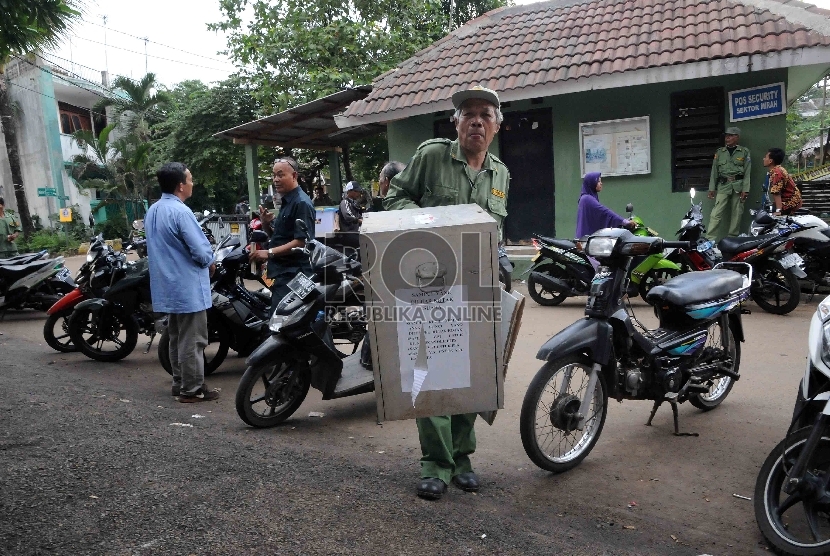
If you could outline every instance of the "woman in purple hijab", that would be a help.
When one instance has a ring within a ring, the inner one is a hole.
[[[575,238],[580,238],[592,234],[600,229],[612,227],[633,227],[634,223],[621,217],[611,210],[601,204],[598,199],[598,194],[602,189],[601,172],[593,172],[585,175],[583,180],[582,189],[578,204],[576,232]]]

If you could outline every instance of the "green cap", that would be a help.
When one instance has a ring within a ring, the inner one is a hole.
[[[725,131],[725,135],[740,135],[741,133],[740,128],[733,126],[732,127],[728,127]]]
[[[494,90],[479,86],[474,86],[472,88],[455,92],[452,96],[452,100],[453,104],[456,109],[460,108],[463,102],[469,99],[474,98],[482,99],[487,101],[494,105],[498,109],[500,105],[498,94]]]

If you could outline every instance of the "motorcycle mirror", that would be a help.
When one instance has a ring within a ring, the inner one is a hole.
[[[310,237],[308,228],[305,223],[302,219],[296,219],[295,222],[295,226],[300,230],[306,234],[307,239],[311,239]]]
[[[261,230],[254,230],[251,234],[251,241],[258,243],[264,243],[268,242],[269,238],[267,233]]]
[[[205,209],[203,212],[203,216],[209,216],[211,214],[209,210]]]
[[[690,188],[690,196],[692,200],[694,199],[696,195],[696,191],[694,187]]]
[[[633,204],[629,203],[628,202],[625,209],[627,213],[633,213]]]

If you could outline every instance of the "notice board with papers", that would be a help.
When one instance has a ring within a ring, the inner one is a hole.
[[[646,174],[651,173],[650,154],[650,120],[648,115],[643,117],[582,123],[580,125],[580,165],[582,175],[592,172],[600,172],[605,176],[616,176]]]

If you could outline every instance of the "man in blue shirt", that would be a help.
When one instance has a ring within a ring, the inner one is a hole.
[[[169,313],[168,325],[170,357],[173,374],[172,394],[183,404],[218,399],[218,393],[208,389],[204,383],[204,350],[208,343],[207,309],[211,307],[210,278],[215,270],[214,255],[210,244],[191,211],[183,202],[193,194],[193,181],[191,173],[182,163],[172,162],[164,164],[156,174],[162,193],[161,199],[150,207],[144,219],[147,244],[153,307],[156,312]]]
[[[277,216],[260,206],[261,221],[265,232],[272,234],[266,250],[256,250],[251,252],[250,257],[251,262],[261,262],[268,261],[267,276],[275,282],[271,285],[272,295],[272,311],[283,298],[289,293],[288,282],[301,272],[311,277],[312,270],[307,256],[293,252],[292,248],[305,246],[306,234],[294,224],[299,219],[305,223],[310,237],[315,237],[315,222],[316,214],[311,198],[299,187],[298,176],[298,166],[295,160],[289,157],[275,159],[273,167],[273,182],[275,190],[282,196],[281,207]]]

